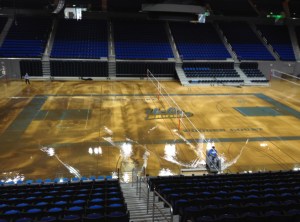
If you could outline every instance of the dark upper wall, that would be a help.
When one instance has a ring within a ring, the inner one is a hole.
[[[211,12],[211,16],[207,17],[207,21],[216,20],[233,20],[238,19],[262,20],[266,19],[266,14],[269,12],[278,13],[283,11],[283,5],[282,1],[289,1],[287,0],[66,0],[65,6],[73,7],[73,5],[80,6],[88,8],[88,12],[83,14],[83,18],[99,18],[103,19],[110,18],[140,18],[175,21],[187,21],[196,20],[198,15],[193,12],[176,12],[176,8],[173,8],[174,10],[168,12],[164,11],[160,12],[142,12],[142,4],[160,4],[169,5],[171,10],[172,5],[180,5],[189,7],[192,6],[198,6],[208,10]],[[40,15],[38,16],[49,15],[56,8],[55,4],[57,4],[59,0],[0,0],[0,15],[12,16],[19,15]],[[300,17],[300,0],[289,0],[290,10],[291,17]],[[299,24],[299,22],[291,19],[291,23]],[[60,16],[62,16],[63,9]]]
[[[16,8],[27,9],[43,9],[51,7],[52,3],[53,5],[53,0],[0,0],[0,7]]]

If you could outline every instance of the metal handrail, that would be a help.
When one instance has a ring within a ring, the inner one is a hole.
[[[154,222],[155,209],[155,205],[158,208],[155,203],[155,195],[157,195],[160,199],[161,197],[162,201],[170,207],[170,212],[171,218],[170,222],[173,222],[173,209],[172,205],[159,194],[155,189],[154,187],[153,196],[153,205],[152,220]],[[168,221],[167,217],[160,211],[165,219]]]
[[[142,181],[143,177],[141,176],[140,178],[137,174],[136,181],[136,195],[140,196],[139,197],[140,200],[141,198],[141,192],[143,189],[144,194],[145,192],[143,188],[142,190]]]
[[[136,195],[138,195],[138,190],[139,186],[138,179],[139,178],[137,174],[136,179]]]
[[[147,215],[148,213],[149,209],[149,205],[150,191],[150,186],[147,182]]]
[[[132,186],[133,188],[133,186],[134,182],[133,184],[134,176],[134,169],[136,168],[133,168],[132,171],[132,179],[131,177]]]

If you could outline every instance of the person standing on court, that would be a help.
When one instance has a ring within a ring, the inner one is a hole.
[[[25,81],[25,83],[30,85],[29,76],[27,72],[24,77]]]

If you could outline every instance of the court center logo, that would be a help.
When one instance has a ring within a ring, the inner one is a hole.
[[[187,112],[179,110],[173,107],[171,107],[166,110],[162,110],[158,108],[152,109],[146,109],[146,120],[157,119],[163,119],[174,118],[178,118],[183,117],[181,118],[190,117],[194,115],[190,112]]]

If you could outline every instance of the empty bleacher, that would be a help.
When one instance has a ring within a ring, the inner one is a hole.
[[[244,60],[275,60],[274,58],[268,50],[262,43],[251,29],[247,23],[237,22],[233,22],[227,23],[223,22],[219,24],[221,29],[228,40],[239,59]]]
[[[218,77],[224,78],[229,77],[239,77],[238,73],[236,71],[233,66],[235,64],[231,63],[184,63],[183,66],[183,70],[185,71],[186,77],[190,78],[191,77],[211,77],[215,78]]]
[[[44,51],[48,36],[50,31],[51,25],[51,19],[46,19],[41,18],[37,19],[33,18],[18,18],[12,25],[0,49],[0,57],[41,57]]]
[[[147,76],[147,69],[148,69],[152,72],[155,77],[160,77],[175,78],[175,63],[173,62],[132,62],[118,61],[116,65],[117,77],[123,77],[146,78]]]
[[[217,84],[218,86],[219,84],[224,85],[228,84],[230,85],[234,85],[238,84],[239,85],[244,83],[244,80],[240,79],[238,80],[228,79],[211,79],[207,80],[191,80],[187,81],[191,84],[194,84],[213,85]]]
[[[170,23],[171,32],[175,40],[176,45],[180,55],[183,60],[225,60],[231,57],[225,46],[223,44],[216,31],[211,24],[204,24],[182,23]]]
[[[288,172],[278,172],[235,174],[230,174],[195,176],[190,177],[186,176],[157,177],[149,178],[148,180],[151,190],[155,190],[167,200],[172,206],[175,214],[180,214],[182,222],[187,221],[199,222],[204,221],[247,221],[257,222],[274,221],[279,222],[294,221],[298,221],[300,216],[299,194],[300,190],[300,173],[296,171],[290,171]]]
[[[154,60],[165,60],[169,58],[174,58],[172,50],[167,36],[166,29],[163,22],[159,22],[137,21],[113,21],[114,30],[114,34],[115,48],[116,59],[131,59]]]
[[[108,42],[107,25],[106,21],[98,20],[60,20],[58,26],[51,54],[51,58],[71,58],[94,59],[99,59],[102,57],[108,57]]]
[[[21,60],[20,62],[20,66],[21,76],[23,76],[27,73],[31,76],[41,76],[43,75],[42,70],[42,62],[39,60]]]
[[[273,49],[277,52],[281,60],[286,61],[295,61],[295,57],[293,49],[287,26],[271,25],[260,25],[256,27],[258,28],[257,29],[261,31],[262,35],[266,38],[267,42],[272,45]]]
[[[258,63],[254,62],[244,62],[240,64],[241,71],[242,70],[252,83],[267,83],[270,81],[268,80],[267,80],[264,74],[260,71],[258,67]]]
[[[240,68],[243,70],[247,77],[265,77],[262,73],[258,68],[258,63],[249,63],[245,62],[240,64]]]
[[[47,180],[44,181],[40,180],[35,183],[29,184],[8,185],[0,187],[0,220],[4,222],[15,221],[72,221],[125,222],[129,221],[129,216],[120,185],[118,180],[111,179],[107,180],[97,180],[95,179],[87,181],[82,180],[70,181],[66,178],[63,182]]]
[[[51,60],[50,65],[51,71],[51,75],[54,77],[107,77],[108,75],[108,66],[107,62],[85,61],[67,61]]]
[[[236,70],[234,68],[234,63],[230,62],[230,63],[223,62],[217,63],[201,63],[185,62],[182,67],[187,78],[189,79],[188,82],[192,84],[239,84],[244,82],[240,77]]]

